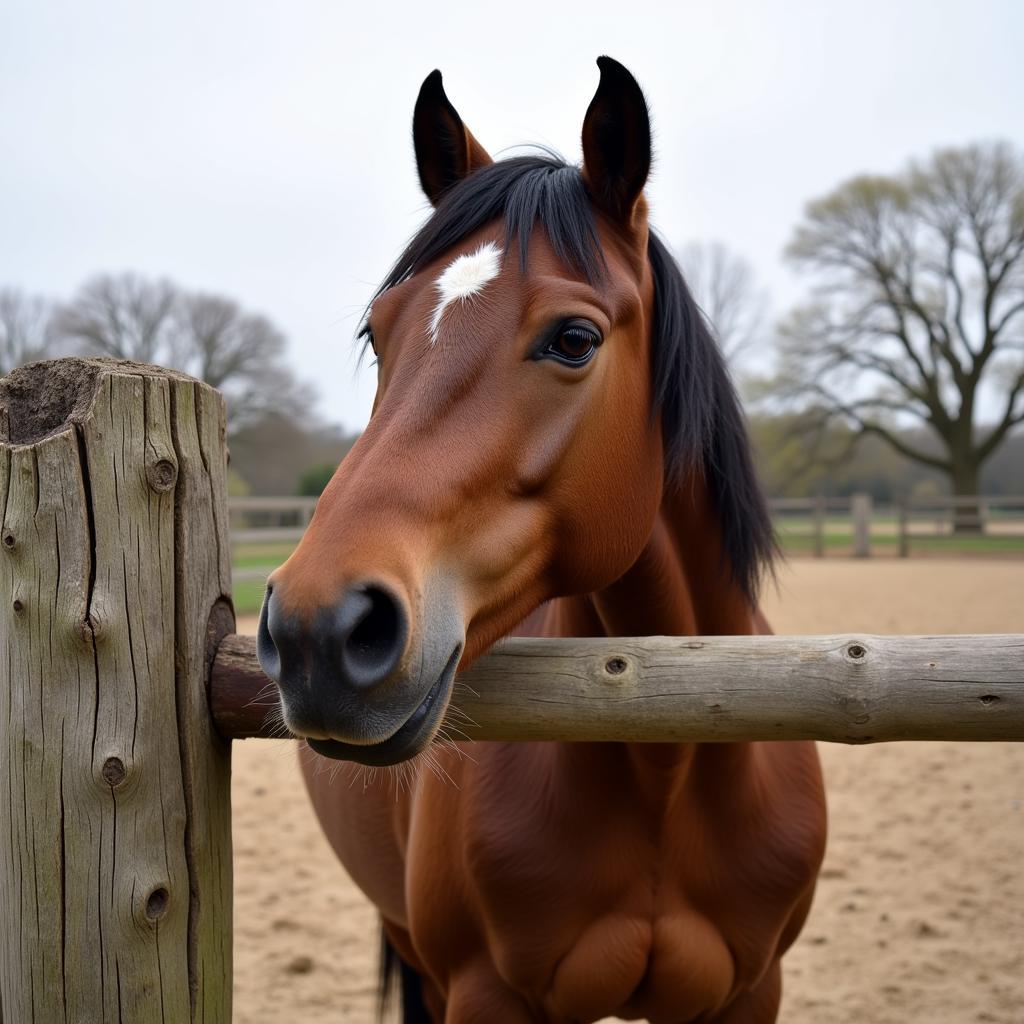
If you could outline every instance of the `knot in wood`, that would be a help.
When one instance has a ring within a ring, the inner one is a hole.
[[[2,542],[4,547],[9,550],[13,549],[16,545],[16,539],[12,533],[8,531],[3,535]]]
[[[13,609],[15,613],[20,613],[24,611],[24,606],[23,602],[19,599],[15,599],[13,602]]]
[[[169,901],[169,892],[165,887],[159,886],[150,893],[146,901],[145,912],[146,917],[150,922],[155,922],[161,919],[166,913]]]
[[[103,779],[112,787],[116,787],[122,784],[128,775],[124,764],[120,758],[112,756],[107,758],[103,764],[102,773]]]
[[[154,462],[146,464],[146,477],[151,488],[158,492],[165,492],[171,490],[175,485],[177,474],[177,466],[170,459],[162,458]]]
[[[866,656],[867,652],[866,648],[862,644],[856,643],[852,643],[847,647],[846,652],[849,657],[854,660],[861,660]]]
[[[105,642],[107,631],[104,624],[105,620],[102,615],[102,605],[101,600],[96,598],[94,593],[93,606],[83,619],[79,621],[77,628],[80,641],[88,648],[94,648]]]
[[[626,660],[620,656],[616,656],[611,658],[606,662],[605,667],[606,672],[611,675],[619,675],[626,671],[628,666]]]

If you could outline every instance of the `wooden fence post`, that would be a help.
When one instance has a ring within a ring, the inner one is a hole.
[[[910,499],[902,499],[898,505],[898,549],[899,557],[904,558],[909,557],[909,547],[910,539],[909,535]]]
[[[872,497],[868,494],[853,494],[851,498],[851,512],[853,523],[853,534],[854,548],[853,553],[855,557],[869,557],[871,553],[871,535]]]
[[[814,534],[814,555],[818,558],[824,557],[825,551],[825,521],[826,501],[823,495],[818,495],[814,500],[813,512]]]
[[[206,694],[208,668],[219,639],[232,630],[223,401],[214,390],[178,373],[116,360],[65,359],[25,366],[0,382],[0,664],[0,757],[4,762],[0,801],[0,1020],[9,1024],[31,1021],[227,1023],[231,1015],[231,923],[230,745],[213,730]]]

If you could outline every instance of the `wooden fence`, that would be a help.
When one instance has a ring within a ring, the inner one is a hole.
[[[942,496],[906,499],[891,506],[875,507],[870,495],[858,494],[841,498],[773,498],[768,501],[784,548],[821,558],[835,552],[864,558],[882,552],[908,558],[914,545],[941,552],[965,546],[964,531],[974,529],[978,538],[987,537],[994,553],[1024,547],[1024,496],[1000,495],[957,497]],[[232,540],[235,544],[297,543],[314,511],[317,499],[304,497],[247,497],[229,499],[233,523]],[[236,582],[265,579],[266,569],[240,568],[235,571]],[[838,543],[830,540],[830,532],[837,529],[843,537]]]
[[[868,557],[881,551],[907,558],[915,545],[933,551],[947,552],[962,549],[973,552],[983,551],[982,539],[993,552],[1019,550],[1024,539],[1024,496],[1006,495],[910,497],[887,507],[876,507],[868,494],[857,494],[844,498],[774,498],[769,502],[783,545],[821,557],[829,554],[829,548],[858,557]],[[829,545],[828,533],[836,528],[849,534],[848,542]]]
[[[109,360],[60,360],[20,369],[0,383],[0,661],[7,673],[0,688],[0,754],[6,767],[0,801],[0,1024],[34,1021],[230,1021],[232,984],[230,739],[266,734],[268,682],[257,667],[251,638],[234,636],[223,402],[215,390],[172,371]],[[459,704],[478,724],[474,739],[713,740],[815,738],[860,743],[894,739],[1024,739],[1024,636],[892,638],[853,636],[509,641],[465,674],[473,693]]]

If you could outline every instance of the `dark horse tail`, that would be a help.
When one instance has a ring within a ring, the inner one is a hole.
[[[400,984],[401,1018],[402,1024],[434,1024],[423,1000],[421,977],[411,966],[404,961],[389,940],[382,926],[380,960],[378,1018],[382,1021],[393,994],[397,978]]]

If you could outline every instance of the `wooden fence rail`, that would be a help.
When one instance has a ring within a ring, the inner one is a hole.
[[[459,726],[473,740],[518,740],[700,742],[810,739],[855,744],[897,740],[1024,740],[1024,635],[912,636],[860,636],[662,637],[599,639],[509,639],[461,675],[457,706],[475,724]],[[220,733],[233,738],[274,735],[277,698],[256,661],[254,637],[230,636],[222,642],[212,668],[211,707]]]
[[[25,366],[0,383],[0,787],[0,1023],[157,1021],[222,1024],[231,1020],[232,906],[229,737],[264,734],[273,688],[258,669],[252,639],[233,635],[224,402],[213,389],[175,372],[113,360],[67,359]],[[463,675],[458,700],[480,739],[711,740],[814,738],[860,743],[891,739],[1024,739],[1024,636],[982,637],[665,638],[507,642]]]
[[[1002,495],[918,498],[902,500],[890,507],[875,507],[869,495],[856,494],[846,498],[770,498],[770,511],[780,525],[783,544],[792,543],[820,558],[828,555],[830,529],[850,536],[838,549],[857,557],[869,557],[877,547],[908,557],[913,544],[926,542],[930,548],[942,550],[943,541],[963,541],[967,530],[991,537],[990,549],[999,553],[1001,544],[1010,551],[1024,539],[1024,497]],[[233,522],[232,542],[237,544],[296,543],[302,536],[315,507],[316,499],[299,497],[231,498],[230,503]],[[265,579],[267,569],[239,569],[234,576],[237,582]]]

